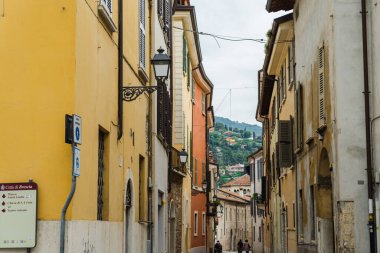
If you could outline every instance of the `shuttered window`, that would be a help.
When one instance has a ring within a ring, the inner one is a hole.
[[[139,66],[145,70],[146,66],[146,42],[145,19],[146,15],[145,14],[145,0],[139,0]]]
[[[205,95],[206,94],[202,93],[202,113],[205,114],[206,108],[206,102],[205,99],[206,101]]]
[[[189,53],[187,55],[187,87],[189,91],[190,89],[190,84],[191,84],[190,82],[192,78],[191,71],[191,65]]]
[[[101,0],[100,3],[101,5],[105,7],[107,13],[111,18],[112,14],[112,0]]]
[[[291,166],[292,164],[292,138],[291,125],[291,121],[286,121],[280,120],[278,126],[278,136],[279,144],[278,142],[279,152],[279,167],[282,168],[286,168]]]
[[[272,102],[271,115],[271,129],[273,132],[274,126],[275,128],[276,112],[276,98],[275,96]]]
[[[166,29],[164,30],[169,31],[170,16],[171,14],[170,5],[169,0],[161,0],[159,1],[164,1],[164,14],[163,12],[164,16],[164,24]]]
[[[185,76],[187,69],[187,45],[185,33],[183,35],[183,72]]]
[[[318,74],[319,74],[318,78],[319,86],[319,126],[321,126],[325,124],[326,115],[325,114],[325,102],[324,98],[325,82],[325,76],[324,69],[325,65],[324,52],[324,48],[323,46],[319,48],[318,55],[318,60],[319,70]]]
[[[205,163],[202,163],[202,183],[206,181],[206,167]]]
[[[163,18],[162,17],[164,13],[164,9],[163,2],[166,0],[157,0],[157,12],[159,16],[159,17]]]
[[[193,76],[191,80],[192,90],[192,99],[195,100],[195,82]]]
[[[195,159],[194,164],[194,176],[193,185],[196,186],[198,185],[198,163],[197,159]]]
[[[296,109],[295,113],[296,121],[296,148],[300,150],[302,149],[303,145],[303,87],[301,83],[299,83],[297,88],[296,91]]]

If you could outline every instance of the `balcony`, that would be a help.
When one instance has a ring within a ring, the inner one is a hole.
[[[182,176],[182,177],[186,177],[186,166],[182,166],[180,162],[180,158],[179,155],[180,151],[179,151],[173,147],[171,149],[171,153],[170,166],[169,166],[172,171]]]

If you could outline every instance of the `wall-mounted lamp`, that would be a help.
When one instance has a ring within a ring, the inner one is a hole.
[[[167,79],[169,75],[171,58],[168,55],[163,53],[165,50],[160,47],[157,55],[156,53],[151,61],[154,70],[155,78],[159,84],[164,83]],[[138,97],[145,92],[152,93],[157,90],[160,85],[156,86],[131,86],[123,87],[122,94],[123,100],[129,102],[134,100]]]

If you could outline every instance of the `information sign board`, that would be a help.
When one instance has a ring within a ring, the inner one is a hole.
[[[73,142],[76,144],[82,144],[82,120],[80,116],[73,114]]]
[[[32,182],[33,183],[0,183],[0,249],[5,248],[32,248],[36,246],[36,232],[37,210],[37,184]]]
[[[79,177],[80,175],[80,149],[78,147],[74,147],[73,152],[73,174],[74,176]]]

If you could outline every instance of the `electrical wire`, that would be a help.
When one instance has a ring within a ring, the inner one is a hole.
[[[267,40],[261,39],[248,38],[232,36],[224,35],[213,34],[204,32],[189,30],[191,29],[184,29],[179,27],[173,26],[174,29],[195,33],[201,35],[209,36],[214,38],[217,42],[217,39],[219,39],[227,41],[236,42],[251,41],[259,43],[264,44],[268,42]],[[292,40],[280,40],[282,41],[277,41],[273,43],[275,44],[280,43],[284,43],[293,42]],[[220,47],[219,44],[218,42],[218,46]]]

